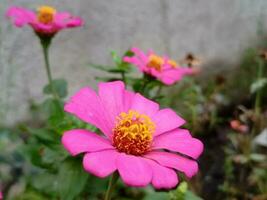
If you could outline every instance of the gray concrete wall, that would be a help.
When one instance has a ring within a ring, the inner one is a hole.
[[[3,16],[6,9],[12,5],[19,5],[34,9],[40,5],[46,4],[55,6],[59,10],[66,10],[82,17],[86,23],[85,27],[61,32],[54,40],[51,50],[51,58],[52,70],[55,78],[64,77],[69,83],[71,93],[85,85],[95,85],[94,76],[98,71],[88,68],[89,62],[104,64],[110,64],[109,51],[113,49],[121,53],[133,45],[145,49],[153,48],[159,53],[166,53],[175,59],[182,58],[186,52],[193,52],[202,57],[206,63],[213,63],[218,60],[225,62],[225,66],[229,66],[238,62],[240,52],[258,40],[258,31],[265,31],[267,20],[267,0],[126,0],[49,0],[45,1],[37,0],[1,0],[0,12],[1,16],[0,29],[0,123],[12,124],[27,117],[27,103],[31,98],[41,102],[43,97],[41,90],[42,86],[47,83],[40,46],[37,39],[29,28],[18,29],[12,26]],[[217,66],[212,66],[208,71],[223,70]]]

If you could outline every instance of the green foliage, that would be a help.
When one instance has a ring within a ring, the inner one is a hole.
[[[53,86],[60,98],[65,98],[67,95],[68,94],[67,89],[67,84],[66,80],[62,79],[57,79],[52,81]],[[48,94],[52,95],[53,94],[52,92],[52,88],[50,84],[49,84],[45,86],[43,90],[44,94]]]
[[[169,200],[170,198],[170,196],[169,192],[165,192],[157,191],[155,193],[154,189],[153,189],[150,187],[149,186],[146,190],[146,194],[143,200]]]
[[[119,57],[117,53],[115,51],[111,51],[111,54],[113,61],[116,65],[118,69],[118,70],[122,70],[119,72],[126,72],[124,73],[130,72],[130,64],[126,62],[123,61],[121,57]],[[122,57],[126,56],[130,57],[134,55],[133,52],[132,52],[129,50],[125,52]],[[112,74],[112,71],[108,71],[111,72]]]
[[[267,85],[267,78],[261,78],[257,80],[252,83],[250,88],[250,92],[253,93],[254,93],[262,89]]]
[[[174,192],[171,192],[171,200],[201,200],[203,199],[197,196],[192,192],[188,189],[188,184],[186,182],[182,182],[177,188]]]
[[[70,158],[66,158],[68,159],[64,160],[60,168],[60,170],[58,176],[58,184],[59,192],[61,199],[67,200],[71,200],[78,196],[84,189],[89,176],[84,170],[80,163],[81,163],[81,159]]]
[[[253,111],[249,114],[250,118],[251,127],[251,134],[243,135],[236,133],[228,133],[229,121],[232,117],[233,113],[223,116],[221,111],[235,101],[232,95],[233,87],[240,87],[244,96],[251,98],[248,91],[250,87],[251,94],[256,93],[266,87],[267,79],[263,77],[256,77],[256,70],[252,67],[257,63],[255,57],[257,53],[254,49],[248,49],[244,54],[244,59],[237,74],[233,73],[234,81],[230,83],[216,83],[216,79],[206,79],[204,85],[192,78],[186,78],[170,89],[152,76],[145,74],[138,76],[131,65],[123,61],[122,57],[134,55],[131,51],[126,51],[121,58],[115,51],[110,52],[113,62],[112,66],[90,65],[96,69],[103,71],[105,75],[97,78],[104,81],[119,80],[124,81],[127,88],[141,94],[150,99],[159,102],[161,107],[177,108],[177,113],[187,120],[187,125],[193,134],[202,136],[207,144],[225,142],[224,147],[225,158],[221,158],[224,162],[223,181],[216,185],[222,184],[217,192],[225,195],[227,199],[242,199],[267,192],[267,173],[261,166],[266,166],[267,158],[264,151],[254,146],[252,142],[257,133],[254,128],[255,119]],[[32,102],[31,106],[34,122],[25,122],[12,129],[0,129],[0,165],[8,171],[0,171],[0,180],[8,184],[4,185],[4,191],[11,194],[10,199],[20,200],[33,199],[39,200],[48,199],[55,200],[59,199],[70,200],[78,200],[89,199],[96,200],[103,199],[108,183],[108,178],[100,179],[84,171],[82,164],[82,156],[70,157],[61,144],[61,137],[64,131],[74,129],[86,129],[97,133],[101,133],[97,128],[80,120],[74,116],[64,112],[64,99],[67,95],[67,82],[63,79],[58,79],[51,82],[55,91],[52,91],[52,86],[48,84],[42,89],[45,96],[44,101],[40,103]],[[205,167],[201,180],[192,180],[198,183],[190,185],[186,182],[181,182],[177,188],[171,191],[156,191],[150,187],[142,189],[127,187],[119,180],[113,195],[114,199],[128,200],[132,199],[149,200],[168,200],[202,200],[194,191],[204,196],[205,181],[210,179],[210,175],[205,176]],[[13,184],[20,181],[24,184],[19,195],[12,194]],[[205,158],[214,169],[213,160]],[[213,146],[209,151],[215,151]],[[11,183],[11,188],[6,187]],[[260,128],[264,127],[260,124]]]
[[[47,198],[37,192],[36,192],[32,190],[28,191],[26,191],[26,192],[14,198],[14,200],[47,200]]]
[[[117,53],[115,51],[111,51],[111,55],[114,65],[115,66],[107,66],[92,64],[91,62],[90,66],[98,70],[100,70],[108,73],[112,75],[107,78],[100,77],[96,77],[96,80],[107,81],[121,80],[125,82],[126,84],[128,83],[128,79],[125,75],[131,72],[131,68],[129,63],[125,62],[124,62],[122,58],[125,56],[131,56],[134,54],[130,51],[126,51],[123,55],[122,57],[119,57]]]

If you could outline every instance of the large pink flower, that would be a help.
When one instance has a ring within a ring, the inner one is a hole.
[[[171,85],[180,80],[186,75],[189,75],[194,73],[194,72],[191,68],[178,66],[178,64],[173,60],[172,60],[165,56],[163,57],[157,55],[152,51],[151,50],[147,53],[142,52],[140,49],[136,48],[132,48],[131,50],[135,55],[131,57],[126,56],[122,59],[126,62],[133,64],[137,66],[139,70],[156,78],[166,85]]]
[[[37,11],[37,13],[33,11],[18,7],[14,6],[12,6],[7,10],[6,15],[6,16],[11,18],[13,22],[17,27],[21,27],[27,24],[31,26],[34,30],[37,33],[43,35],[53,35],[57,33],[59,31],[66,28],[70,28],[80,26],[84,23],[83,22],[79,17],[72,16],[70,13],[64,12],[57,12],[53,7],[47,6],[41,6]]]
[[[178,128],[186,122],[170,109],[160,109],[158,104],[144,97],[138,93],[135,93],[125,90],[124,82],[118,81],[106,83],[100,83],[98,94],[93,90],[87,87],[77,92],[65,106],[65,111],[73,114],[84,121],[98,127],[104,135],[98,135],[87,130],[78,129],[66,131],[62,138],[62,142],[65,148],[74,156],[81,153],[85,153],[83,160],[83,165],[85,170],[99,177],[105,177],[110,175],[117,170],[126,185],[139,187],[145,186],[151,183],[156,189],[169,188],[173,188],[179,183],[175,169],[183,173],[190,178],[198,172],[198,164],[196,160],[203,151],[203,144],[197,139],[193,138],[187,130]]]

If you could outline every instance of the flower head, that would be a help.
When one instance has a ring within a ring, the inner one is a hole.
[[[139,68],[139,70],[151,76],[156,78],[166,85],[171,85],[180,80],[186,75],[189,75],[193,73],[193,70],[189,68],[179,66],[178,63],[173,60],[172,60],[167,57],[162,57],[155,54],[154,52],[150,51],[147,54],[143,52],[137,48],[132,48],[131,50],[135,55],[131,57],[126,56],[122,59],[126,62],[131,63],[135,65]]]
[[[70,28],[80,26],[84,23],[83,22],[79,17],[72,16],[70,13],[64,12],[57,12],[55,8],[48,6],[42,6],[38,8],[36,12],[19,7],[13,6],[7,10],[6,15],[7,17],[11,18],[16,27],[21,27],[27,24],[31,26],[38,35],[48,36],[52,36],[54,35],[61,30],[66,28]]]
[[[248,132],[249,128],[247,125],[243,124],[238,120],[231,120],[230,123],[230,125],[232,129],[241,133],[245,133]]]
[[[185,121],[170,109],[160,109],[158,104],[138,94],[125,90],[124,82],[118,81],[106,83],[100,83],[98,93],[89,88],[84,88],[77,92],[64,107],[65,111],[73,114],[82,120],[95,126],[100,129],[103,135],[98,135],[87,130],[77,129],[68,131],[63,134],[62,141],[65,148],[74,156],[81,153],[85,153],[83,160],[83,165],[85,170],[99,177],[104,177],[108,176],[117,170],[125,184],[132,186],[142,187],[151,183],[157,189],[174,187],[179,183],[176,170],[184,173],[187,177],[191,177],[197,173],[198,169],[198,164],[196,160],[203,151],[203,144],[197,139],[193,138],[187,130],[179,128]]]
[[[38,8],[38,17],[37,17],[39,22],[43,23],[44,24],[49,24],[53,22],[54,21],[54,17],[56,13],[56,9],[52,8],[54,7],[46,6],[42,6]]]

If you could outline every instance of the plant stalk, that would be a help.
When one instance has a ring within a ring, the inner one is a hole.
[[[53,81],[50,67],[49,58],[49,48],[51,43],[52,37],[40,37],[40,39],[43,51],[44,58],[45,62],[45,66],[48,79],[49,85],[51,89],[53,96],[55,99],[59,99],[59,97],[57,93],[53,84]]]
[[[261,101],[262,89],[260,88],[261,89],[257,90],[256,94],[255,105],[254,110],[255,108],[255,114],[257,118],[260,114],[261,110]],[[258,72],[257,79],[260,80],[258,79],[262,78],[263,72],[264,63],[260,58],[258,61]]]
[[[104,200],[110,200],[111,198],[112,193],[115,187],[115,185],[119,177],[118,173],[116,172],[114,172],[111,177],[109,183],[107,191],[105,195],[105,196]]]
[[[121,72],[122,81],[126,84],[124,85],[127,85],[125,76],[125,72]]]

